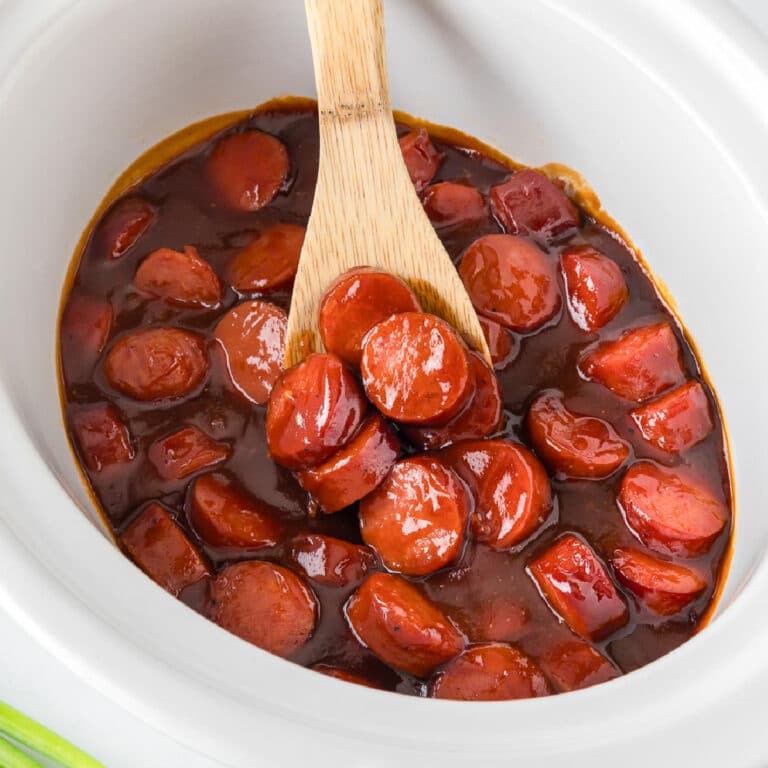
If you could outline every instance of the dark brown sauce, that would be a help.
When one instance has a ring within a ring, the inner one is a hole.
[[[215,310],[183,310],[140,296],[132,286],[135,270],[144,257],[159,247],[181,248],[192,243],[221,276],[225,261],[257,231],[279,221],[305,225],[312,205],[318,158],[317,115],[305,102],[255,113],[218,135],[255,127],[279,137],[289,149],[293,170],[286,191],[257,213],[237,213],[215,204],[202,170],[212,140],[201,142],[138,183],[131,190],[158,206],[158,221],[125,256],[114,261],[103,256],[97,235],[85,241],[70,290],[109,298],[116,314],[109,343],[125,332],[161,323],[209,334],[223,313],[241,298],[229,287],[222,306]],[[216,439],[232,442],[232,455],[223,467],[250,493],[280,509],[289,539],[292,532],[318,532],[360,543],[360,536],[355,508],[330,516],[309,517],[307,498],[288,471],[276,466],[267,455],[264,427],[265,408],[255,407],[227,389],[221,370],[216,364],[202,393],[172,404],[142,404],[122,396],[108,385],[100,362],[77,378],[65,379],[63,389],[67,422],[74,406],[106,399],[116,404],[126,418],[136,451],[135,461],[86,475],[112,529],[119,534],[148,500],[160,500],[174,511],[191,539],[201,544],[187,524],[185,494],[190,481],[164,481],[146,457],[149,444],[184,424],[196,424]],[[533,394],[550,386],[562,391],[570,408],[606,418],[632,446],[635,455],[671,465],[682,461],[655,450],[638,437],[629,416],[631,404],[580,378],[575,364],[579,352],[596,340],[610,338],[625,328],[670,319],[684,353],[685,369],[690,378],[704,378],[690,344],[641,265],[620,238],[588,216],[579,233],[570,243],[588,242],[608,255],[620,266],[629,287],[630,301],[616,318],[596,334],[587,335],[572,322],[566,308],[541,330],[522,339],[518,358],[499,374],[506,406],[505,434],[526,441],[521,422]],[[551,481],[558,502],[550,524],[529,543],[510,552],[497,552],[469,540],[459,563],[420,581],[423,590],[472,636],[464,619],[472,606],[505,595],[529,612],[528,630],[516,644],[536,658],[557,643],[574,637],[548,608],[525,570],[526,563],[565,530],[581,532],[605,561],[617,546],[638,544],[624,522],[615,500],[621,472],[604,481]],[[654,617],[630,603],[631,621],[601,647],[626,673],[657,658],[684,642],[697,630],[722,579],[731,530],[730,522],[706,556],[690,562],[708,577],[708,588],[686,611],[671,620]],[[351,591],[312,584],[320,603],[320,620],[312,639],[291,658],[306,666],[322,662],[363,674],[382,687],[423,696],[426,683],[390,669],[359,644],[348,628],[342,608]],[[432,138],[446,157],[435,180],[466,179],[487,196],[489,187],[505,179],[512,164]],[[686,463],[714,482],[717,478],[727,501],[731,496],[723,428],[714,396],[705,382],[716,424],[708,438],[684,454]],[[482,225],[440,235],[453,260],[479,235],[503,231],[491,216]],[[216,568],[254,554],[216,551],[201,545]],[[201,611],[205,595],[199,586],[188,589],[181,599]],[[284,545],[258,553],[258,557],[289,565]],[[287,308],[290,294],[270,294],[267,299]],[[560,249],[553,246],[550,257],[556,260]]]

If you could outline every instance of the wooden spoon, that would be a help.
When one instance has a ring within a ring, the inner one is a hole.
[[[385,61],[382,0],[305,0],[318,95],[320,146],[319,169],[315,195],[294,286],[288,323],[286,366],[294,365],[309,353],[323,348],[318,331],[318,307],[323,292],[336,277],[354,266],[379,267],[404,279],[416,293],[425,311],[439,315],[456,328],[470,346],[480,351],[490,363],[490,357],[482,329],[456,270],[422,208],[402,158],[390,104]]]

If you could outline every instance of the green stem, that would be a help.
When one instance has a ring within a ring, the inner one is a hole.
[[[10,743],[0,738],[0,768],[41,768],[40,764],[35,761],[25,753]]]
[[[103,764],[88,755],[57,734],[6,704],[0,701],[0,733],[4,733],[32,750],[53,760],[58,763],[64,768],[106,768]],[[19,768],[31,768],[35,763],[28,764],[18,763]],[[11,768],[17,768],[12,763]]]

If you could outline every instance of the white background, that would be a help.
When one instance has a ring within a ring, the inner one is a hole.
[[[219,765],[192,753],[159,733],[86,685],[0,612],[0,698],[58,731],[112,768],[212,768]],[[759,28],[768,40],[768,0],[722,0],[735,6]],[[254,744],[254,765],[258,765],[258,744]],[[764,699],[757,691],[755,706]],[[727,739],[727,724],[724,723],[723,737]]]

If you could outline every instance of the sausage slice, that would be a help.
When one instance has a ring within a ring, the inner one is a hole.
[[[477,316],[487,342],[495,370],[502,370],[514,360],[519,352],[519,345],[511,332],[498,323],[482,316]]]
[[[217,441],[194,425],[189,425],[153,442],[148,449],[148,457],[160,476],[167,480],[179,480],[225,461],[231,453],[230,445],[226,442]]]
[[[76,443],[83,461],[88,469],[94,472],[99,472],[111,466],[130,462],[135,455],[128,429],[116,408],[111,403],[97,403],[92,405],[79,407],[72,413],[71,421]]]
[[[559,692],[566,692],[586,688],[621,676],[621,672],[615,665],[592,646],[578,640],[563,642],[549,650],[540,658],[541,667]]]
[[[111,304],[108,300],[82,293],[72,293],[69,298],[61,320],[61,345],[62,363],[68,379],[78,378],[86,374],[96,361],[106,345],[114,318],[114,312]]]
[[[386,480],[361,501],[359,511],[362,539],[377,552],[388,569],[414,576],[430,574],[456,560],[462,549],[471,502],[467,490],[458,476],[437,458],[419,456],[398,461]]]
[[[218,306],[222,298],[222,286],[216,274],[210,265],[199,256],[197,249],[191,246],[185,246],[183,252],[167,248],[161,248],[154,251],[146,257],[139,267],[134,278],[134,284],[139,291],[164,300],[169,303],[185,307],[204,308],[212,308]]]
[[[402,154],[409,174],[417,192],[421,192],[432,180],[444,158],[444,154],[436,150],[426,130],[419,128],[400,137],[399,142]]]
[[[376,556],[366,547],[353,544],[343,540],[320,534],[302,534],[294,538],[290,545],[290,556],[307,578],[323,585],[335,587],[345,587],[356,586],[376,564]]]
[[[474,187],[466,184],[453,182],[441,182],[430,186],[426,191],[423,200],[423,205],[428,216],[437,229],[450,229],[477,224],[487,219],[488,215],[488,209],[484,196]]]
[[[106,215],[100,226],[97,236],[104,245],[104,251],[111,259],[116,259],[126,254],[155,221],[157,217],[157,209],[144,199],[133,197],[129,197],[118,201]]]

